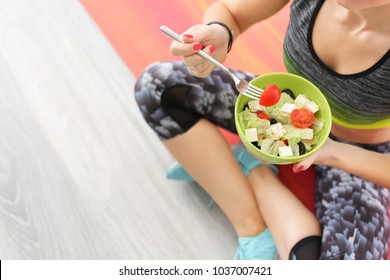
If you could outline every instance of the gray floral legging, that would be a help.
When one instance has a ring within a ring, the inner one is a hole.
[[[389,190],[379,187],[373,183],[335,168],[323,166],[316,166],[316,188],[315,209],[317,217],[323,229],[322,242],[322,258],[329,258],[340,255],[345,259],[367,259],[371,260],[386,259],[388,254],[389,234],[389,208],[390,194]],[[234,108],[237,92],[231,78],[217,68],[208,78],[197,78],[189,74],[182,62],[162,62],[153,64],[146,68],[135,84],[135,97],[144,118],[147,123],[155,132],[161,140],[169,139],[190,129],[200,118],[204,118],[232,132],[236,133],[234,121]],[[390,141],[380,144],[368,145],[349,143],[363,148],[385,154],[390,154]],[[248,80],[253,79],[253,74],[232,70],[238,77]],[[333,137],[337,141],[346,142],[340,139]]]

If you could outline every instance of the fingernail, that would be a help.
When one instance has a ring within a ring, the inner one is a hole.
[[[202,46],[199,42],[197,45],[196,43],[193,47],[193,50],[196,51],[198,51],[202,49]]]
[[[213,54],[215,50],[216,47],[213,45],[210,47],[210,53]]]
[[[193,38],[193,36],[189,34],[184,34],[183,37],[189,38]]]
[[[299,172],[303,171],[304,167],[303,165],[302,165],[298,167],[297,172]]]
[[[295,170],[294,172],[297,173],[303,170],[304,166],[302,165],[300,166],[298,166]]]

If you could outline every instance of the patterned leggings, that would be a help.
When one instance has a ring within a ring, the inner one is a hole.
[[[323,229],[321,253],[322,258],[332,258],[337,255],[344,259],[386,259],[388,254],[389,234],[389,218],[388,209],[390,198],[390,191],[363,179],[331,167],[317,166],[315,209],[317,217]],[[161,140],[169,139],[185,132],[193,126],[200,118],[204,118],[219,126],[236,133],[233,114],[237,93],[230,77],[217,68],[208,78],[196,78],[189,74],[182,62],[162,62],[149,65],[137,81],[135,87],[135,97],[143,116],[148,124],[155,132]],[[390,155],[390,140],[389,142],[373,145],[350,144],[381,153]],[[232,70],[238,77],[250,80],[256,75],[239,71]],[[345,141],[333,137],[336,141],[345,142]],[[172,98],[174,92],[181,92]]]

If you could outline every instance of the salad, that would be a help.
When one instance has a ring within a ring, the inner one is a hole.
[[[277,102],[270,106],[265,106],[263,101],[252,100],[248,102],[243,111],[239,113],[239,121],[242,125],[244,129],[246,138],[254,145],[262,151],[269,154],[282,157],[298,156],[310,151],[317,142],[324,126],[324,120],[315,114],[319,111],[319,107],[315,102],[310,100],[304,94],[299,94],[295,97],[294,93],[288,89],[281,91],[280,97]],[[273,84],[266,87],[278,87]]]

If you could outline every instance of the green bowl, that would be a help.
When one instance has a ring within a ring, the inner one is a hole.
[[[250,83],[256,86],[264,89],[268,84],[275,84],[282,90],[289,88],[295,95],[302,94],[319,105],[320,110],[314,115],[318,118],[324,118],[324,127],[319,137],[319,141],[314,145],[310,151],[300,156],[280,157],[263,152],[246,139],[245,135],[245,131],[241,123],[239,123],[238,116],[239,113],[244,110],[244,107],[251,99],[241,94],[238,97],[235,106],[235,123],[240,138],[242,142],[249,151],[258,158],[266,162],[277,164],[290,164],[301,161],[314,153],[324,144],[328,137],[331,129],[332,119],[330,107],[325,97],[317,87],[309,81],[297,75],[286,73],[270,73],[255,78]]]

